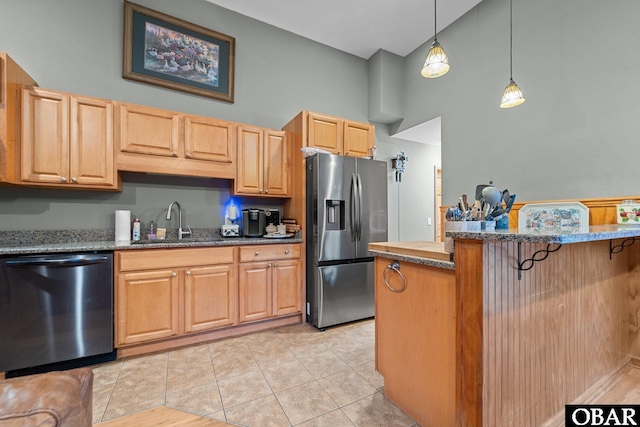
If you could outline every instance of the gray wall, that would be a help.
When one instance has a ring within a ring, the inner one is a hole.
[[[640,69],[640,31],[637,24],[640,8],[638,0],[618,0],[611,2],[588,0],[513,0],[514,79],[524,92],[527,101],[517,108],[504,110],[499,108],[500,97],[509,79],[509,2],[505,0],[485,0],[437,36],[446,51],[452,65],[448,75],[432,80],[421,78],[419,71],[431,42],[425,44],[405,58],[404,118],[400,130],[442,115],[443,204],[454,204],[461,193],[473,194],[475,185],[493,180],[497,186],[518,194],[519,201],[611,197],[640,195],[638,184],[634,176],[640,154],[638,139],[640,132],[640,85],[637,80]]]
[[[235,103],[231,104],[122,79],[123,0],[3,0],[2,5],[2,24],[0,28],[0,50],[6,52],[37,81],[41,87],[185,112],[278,129],[304,109],[367,122],[367,61],[281,30],[200,0],[177,1],[169,0],[135,0],[138,4],[226,34],[236,38]],[[184,222],[194,227],[216,227],[222,223],[223,206],[230,194],[230,181],[168,177],[138,174],[123,174],[124,188],[122,193],[113,193],[15,188],[0,188],[0,230],[113,228],[115,209],[129,209],[143,221],[159,218],[159,225],[175,229],[176,223],[166,224],[163,216],[169,203],[177,199],[185,209]],[[244,198],[240,201],[243,206],[280,207],[280,201]]]
[[[502,110],[497,105],[509,78],[509,9],[507,0],[486,0],[437,35],[450,57],[453,69],[441,79],[427,80],[419,74],[430,40],[402,60],[402,122],[378,127],[377,142],[380,152],[396,154],[398,145],[388,135],[442,115],[443,204],[453,204],[461,193],[473,194],[475,185],[493,180],[497,186],[518,194],[519,201],[627,196],[639,195],[634,172],[640,149],[636,136],[640,134],[640,85],[636,83],[640,62],[640,31],[636,30],[640,4],[637,0],[618,0],[610,3],[591,0],[514,0],[514,78],[524,91],[527,101],[516,109]],[[363,60],[201,1],[137,0],[145,6],[236,37],[236,103],[230,104],[121,79],[123,0],[3,0],[2,8],[3,23],[0,27],[0,50],[8,52],[43,87],[130,102],[279,129],[302,108],[366,122],[368,115],[368,63]],[[188,213],[186,222],[195,227],[219,226],[221,206],[229,195],[227,181],[199,180],[127,174],[123,193],[72,192],[0,188],[0,230],[75,228],[100,228],[112,226],[114,209],[130,209],[148,216],[159,215],[171,200],[180,200]],[[417,166],[409,149],[408,173]],[[66,215],[81,210],[83,215]]]

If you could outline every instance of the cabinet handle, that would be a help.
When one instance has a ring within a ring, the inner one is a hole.
[[[172,272],[172,277],[176,277],[177,275],[177,273],[176,272]]]
[[[191,157],[191,153],[186,153],[186,157],[189,158]]]
[[[383,278],[384,282],[391,291],[398,293],[400,293],[404,291],[406,287],[406,280],[404,276],[400,271],[400,265],[398,261],[395,261],[387,266],[383,273]],[[388,283],[386,275],[389,270],[397,273],[401,278],[403,285],[401,289],[395,289]]]
[[[289,249],[285,250],[284,254],[285,252],[285,254],[289,254],[289,250],[287,250]]]
[[[279,265],[276,263],[274,263],[273,266],[276,267]]]
[[[72,177],[71,180],[72,183],[77,183],[77,179],[74,177]]]
[[[66,182],[67,181],[66,177],[62,177],[60,178],[61,182]]]
[[[263,189],[260,189],[260,193],[263,193]]]
[[[186,271],[186,275],[191,275],[191,271]]]
[[[257,256],[261,253],[258,251],[256,251],[255,254]]]
[[[272,267],[272,263],[269,263],[268,266],[268,268],[271,268]]]
[[[268,193],[269,190],[267,190],[269,189],[265,190],[265,193]]]
[[[178,156],[177,152],[173,151],[175,152],[172,152],[173,157],[178,157]]]

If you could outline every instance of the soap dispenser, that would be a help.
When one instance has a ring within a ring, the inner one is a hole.
[[[151,220],[149,226],[147,235],[147,239],[150,240],[155,240],[156,238],[156,228],[155,224],[153,220]]]

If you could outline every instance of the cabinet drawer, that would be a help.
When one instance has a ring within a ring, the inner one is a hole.
[[[245,246],[240,248],[239,262],[247,262],[282,259],[292,259],[300,257],[300,244],[277,244],[275,245],[267,245]]]
[[[160,249],[156,249],[133,251],[116,251],[116,271],[135,271],[159,268],[176,268],[188,266],[226,264],[234,264],[234,247],[207,247],[205,248]]]

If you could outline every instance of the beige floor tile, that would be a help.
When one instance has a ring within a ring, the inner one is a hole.
[[[137,402],[157,399],[161,398],[164,404],[166,389],[166,380],[161,377],[141,377],[132,379],[120,380],[116,383],[107,409],[133,404]]]
[[[360,365],[369,361],[375,360],[375,349],[352,340],[335,345],[331,347],[331,350],[345,362],[350,366],[355,366]]]
[[[272,394],[240,405],[238,405],[226,410],[226,415],[227,421],[250,427],[290,427],[290,423],[275,397]]]
[[[313,381],[314,379],[297,359],[293,361],[281,364],[275,366],[261,369],[270,386],[273,391],[278,391]]]
[[[337,355],[330,351],[325,351],[327,352],[317,354],[310,357],[300,359],[300,361],[313,377],[317,379],[322,378],[343,370],[349,369],[349,366],[341,359]]]
[[[287,343],[289,350],[298,358],[304,358],[313,356],[317,354],[325,352],[329,350],[323,343],[315,339],[311,340],[305,340]]]
[[[95,385],[114,384],[117,380],[122,368],[124,361],[115,361],[113,362],[109,362],[105,364],[99,365],[92,367],[93,375],[94,373],[93,384]]]
[[[269,367],[296,360],[296,358],[286,345],[279,343],[267,345],[262,342],[260,346],[250,346],[251,353],[258,364],[261,368]]]
[[[335,402],[341,407],[367,396],[374,394],[377,389],[370,384],[359,374],[354,369],[349,369],[318,380],[318,382]]]
[[[218,384],[224,407],[226,408],[247,402],[273,393],[262,373],[259,371],[257,372],[251,372],[226,379],[220,380]]]
[[[127,415],[138,412],[158,406],[164,405],[165,401],[164,397],[161,398],[159,398],[148,400],[139,401],[132,404],[122,406],[113,408],[112,409],[110,404],[103,416],[103,421],[105,421]]]
[[[92,407],[92,411],[95,413],[103,413],[106,409],[112,394],[115,384],[93,384]]]
[[[276,392],[276,396],[289,420],[294,425],[298,424],[338,408],[336,404],[318,383],[315,381],[278,392]]]
[[[378,389],[384,387],[384,377],[375,370],[375,361],[370,361],[353,367],[359,374],[373,386]]]
[[[342,410],[339,409],[334,411],[324,414],[318,417],[297,425],[296,427],[354,427],[354,425],[344,413]]]
[[[355,425],[359,427],[407,427],[415,425],[415,422],[381,393],[379,392],[359,400],[342,408],[344,412]]]
[[[118,381],[122,380],[142,377],[145,378],[158,377],[166,374],[168,363],[168,354],[165,352],[146,356],[141,356],[129,359],[125,359],[119,376]]]
[[[209,346],[206,344],[202,344],[198,345],[190,346],[169,351],[168,356],[169,363],[178,361],[191,360],[205,361],[210,359],[210,355]]]
[[[187,364],[185,363],[175,367],[170,366],[168,371],[167,384],[167,392],[170,393],[191,388],[197,386],[216,381],[213,368],[210,363],[204,364],[199,364],[195,363]]]
[[[216,382],[187,389],[172,393],[167,392],[166,401],[166,405],[176,409],[202,416],[223,410],[222,403]]]
[[[97,412],[93,411],[92,414],[92,424],[96,424],[102,422],[103,420],[104,412]]]
[[[259,373],[260,370],[254,358],[250,355],[239,355],[235,358],[231,357],[227,358],[215,358],[213,363],[214,367],[215,375],[218,381],[223,380],[250,373]]]
[[[272,330],[268,331],[260,332],[244,336],[244,340],[247,345],[253,350],[254,347],[272,346],[281,344],[282,339],[278,333]]]

